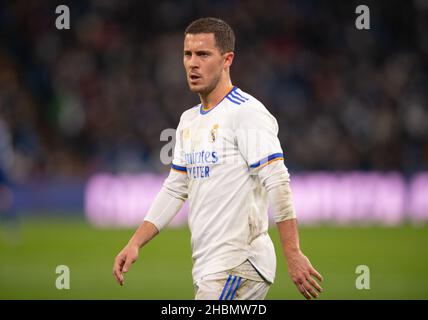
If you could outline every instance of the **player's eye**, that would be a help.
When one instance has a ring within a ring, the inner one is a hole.
[[[209,54],[208,52],[201,51],[203,52],[198,52],[198,54],[197,52],[198,56],[202,57],[206,57],[210,55]]]

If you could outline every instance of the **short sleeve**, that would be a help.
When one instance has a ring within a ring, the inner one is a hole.
[[[256,170],[267,165],[272,162],[284,159],[283,151],[278,136],[278,124],[274,116],[270,114],[268,110],[261,104],[249,104],[243,106],[236,112],[235,123],[235,130],[236,140],[239,150],[247,163],[250,170]]]

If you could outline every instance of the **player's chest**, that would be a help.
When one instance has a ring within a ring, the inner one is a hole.
[[[221,152],[235,147],[235,134],[232,128],[231,121],[227,119],[209,118],[199,117],[183,128],[182,134],[183,148],[185,152],[191,152],[208,150]]]

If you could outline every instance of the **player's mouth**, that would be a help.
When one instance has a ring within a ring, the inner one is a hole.
[[[195,82],[196,82],[202,78],[200,75],[194,74],[190,74],[189,76],[190,82],[194,83]]]

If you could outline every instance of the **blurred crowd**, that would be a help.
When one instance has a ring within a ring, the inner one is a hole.
[[[407,174],[428,169],[428,0],[366,2],[370,9],[370,30],[357,30],[355,24],[357,3],[350,1],[260,1],[256,0],[184,1],[61,1],[31,1],[0,2],[0,170],[19,181],[51,175],[61,177],[84,177],[101,170],[116,172],[164,171],[169,169],[160,163],[159,152],[166,142],[159,139],[163,129],[176,127],[183,111],[199,103],[198,98],[187,89],[182,60],[183,32],[188,23],[201,16],[221,17],[234,28],[237,37],[236,56],[232,69],[232,79],[235,85],[262,101],[277,119],[280,127],[279,134],[289,170],[399,170]],[[57,4],[67,4],[71,14],[71,30],[56,30],[55,24]]]

